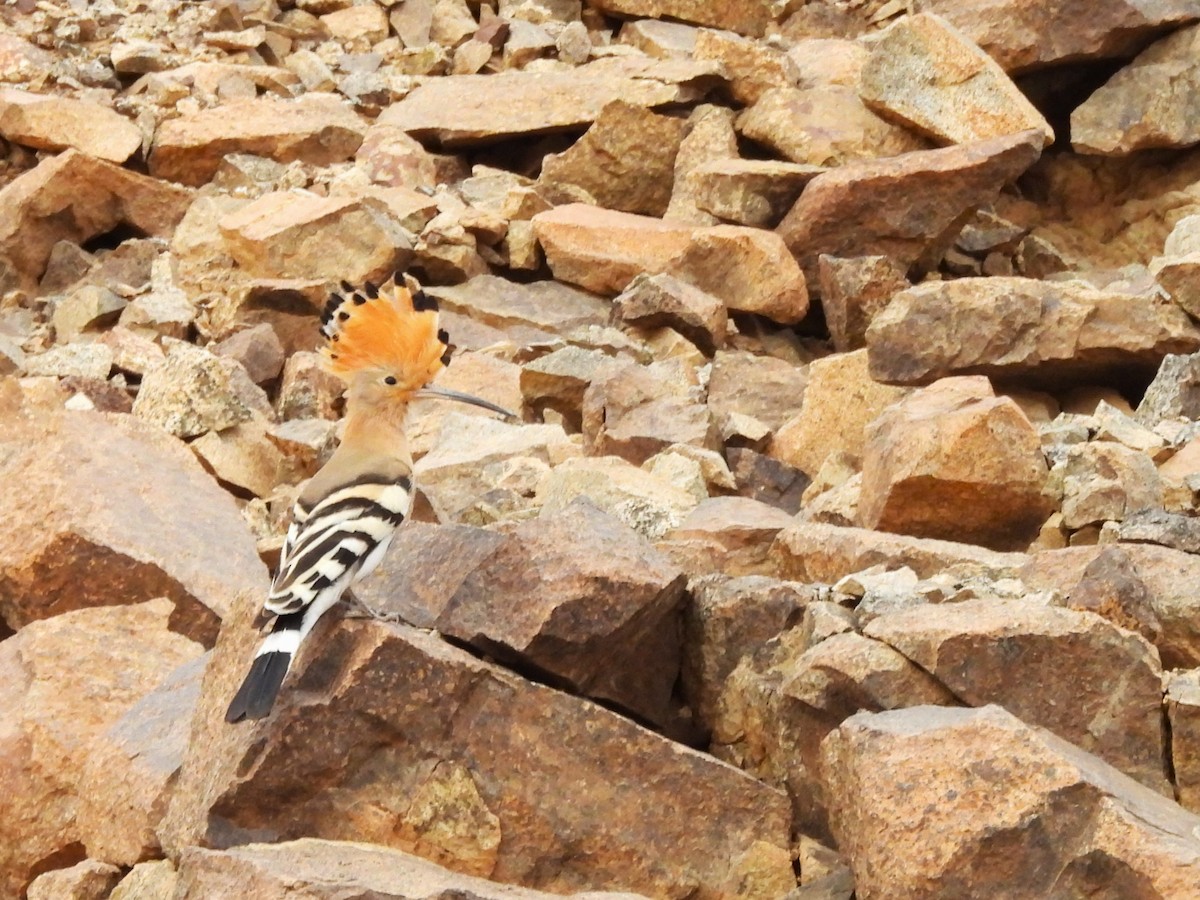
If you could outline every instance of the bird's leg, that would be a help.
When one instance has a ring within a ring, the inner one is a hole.
[[[348,608],[344,614],[344,618],[361,618],[390,623],[405,623],[405,619],[397,613],[385,613],[377,610],[367,604],[355,594],[353,590],[348,588],[343,594],[342,600]]]

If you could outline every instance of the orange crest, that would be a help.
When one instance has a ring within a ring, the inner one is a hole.
[[[423,292],[413,276],[404,275],[404,285],[398,285],[394,274],[381,288],[367,282],[360,290],[343,281],[340,292],[332,293],[322,316],[322,333],[328,341],[321,351],[324,368],[348,383],[360,372],[378,372],[394,376],[401,390],[416,391],[430,382],[449,362],[448,334],[438,328],[438,309],[436,301]]]

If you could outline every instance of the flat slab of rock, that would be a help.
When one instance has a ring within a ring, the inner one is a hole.
[[[266,96],[254,99],[236,99],[214,107],[163,122],[158,128],[149,160],[150,171],[154,176],[198,187],[210,181],[224,157],[231,153],[246,153],[286,162],[301,160],[320,166],[351,159],[362,141],[368,125],[350,107],[331,95],[315,93],[293,100]]]
[[[33,148],[56,151],[74,148],[92,157],[119,164],[130,158],[142,146],[142,131],[133,122],[106,106],[94,103],[57,96],[41,95],[26,91],[6,89],[0,91],[0,136],[12,142]]]
[[[803,277],[786,247],[772,232],[738,226],[692,226],[580,204],[568,204],[534,216],[533,225],[555,277],[601,294],[614,295],[621,293],[637,275],[669,273],[722,299],[729,309],[762,314],[782,323],[797,323],[808,311],[808,296]]]
[[[377,122],[398,127],[418,138],[433,138],[445,146],[468,146],[519,136],[568,130],[595,121],[606,104],[619,100],[639,106],[654,107],[697,100],[722,81],[718,63],[616,56],[564,71],[508,71],[493,75],[452,75],[428,80],[382,113]]]
[[[589,292],[550,280],[521,283],[490,275],[479,275],[460,285],[427,287],[426,292],[438,301],[441,309],[468,317],[482,324],[508,333],[516,341],[527,340],[534,342],[578,328],[607,324],[611,310],[611,304]],[[453,341],[456,332],[450,331]]]
[[[1041,131],[1047,147],[1054,141],[1054,133],[1042,115],[1008,77],[998,63],[942,17],[927,13],[903,17],[874,44],[861,76],[859,93],[868,106],[890,119],[897,120],[940,143],[959,143],[994,138],[1030,130]]]
[[[74,411],[46,418],[41,424],[24,426],[5,418],[2,477],[23,490],[0,493],[0,612],[11,627],[20,628],[30,622],[84,607],[128,604],[166,595],[175,604],[172,628],[209,645],[230,602],[239,592],[261,593],[267,586],[266,572],[255,551],[255,544],[230,495],[216,485],[185,446],[129,416]]]
[[[1200,127],[1197,123],[1200,104],[1196,99],[1200,84],[1200,26],[1189,26],[1155,42],[1075,109],[1071,116],[1071,144],[1077,152],[1122,156],[1138,149],[1187,147],[1200,143]]]
[[[824,171],[826,167],[772,160],[721,159],[701,164],[692,170],[688,176],[695,203],[699,208],[723,220],[754,227],[773,228],[792,206],[806,184]]]
[[[1038,130],[938,149],[907,153],[885,159],[848,163],[813,179],[777,229],[804,269],[811,288],[817,284],[817,259],[823,253],[838,256],[886,255],[905,267],[928,268],[934,266],[958,234],[969,213],[995,199],[1002,187],[1025,171],[1040,155],[1043,137]]]
[[[897,294],[887,308],[874,319],[866,334],[872,378],[889,383],[917,384],[954,374],[1019,375],[1027,386],[1031,381],[1057,385],[1063,376],[1105,379],[1122,370],[1152,375],[1166,353],[1194,353],[1200,346],[1200,331],[1175,303],[1147,296],[1101,291],[1079,282],[1049,282],[1024,278],[990,277],[921,284]]]
[[[879,713],[858,713],[842,724],[822,746],[823,770],[834,833],[853,870],[856,890],[865,895],[910,900],[929,897],[981,900],[1006,894],[1027,897],[1078,896],[1111,890],[1115,896],[1191,897],[1200,890],[1200,818],[1124,775],[1092,755],[1039,728],[1031,727],[996,706],[977,709],[922,707]],[[1002,847],[1006,865],[996,867],[996,847]]]
[[[71,149],[40,162],[36,167],[12,180],[0,192],[0,258],[6,257],[21,274],[34,279],[42,276],[55,244],[62,240],[81,245],[122,225],[155,237],[169,237],[176,224],[182,219],[192,199],[192,192],[179,186],[165,183]]]
[[[586,890],[631,890],[658,896],[678,896],[698,889],[733,896],[784,895],[794,884],[788,849],[788,807],[782,794],[703,754],[688,750],[588,701],[526,681],[449,645],[433,635],[375,622],[337,622],[305,644],[272,717],[250,727],[229,727],[222,716],[258,635],[250,626],[254,608],[247,602],[226,627],[205,680],[190,753],[161,833],[168,848],[229,846],[307,837],[371,842],[417,854],[456,871],[558,893]]]
[[[776,16],[775,6],[768,0],[589,0],[589,5],[609,14],[635,18],[668,19],[734,31],[749,36],[761,36]]]
[[[450,896],[464,900],[550,900],[559,895],[505,885],[452,871],[409,853],[369,844],[304,838],[277,844],[252,844],[223,851],[187,847],[180,856],[174,900],[211,900],[215,897],[256,897],[283,896],[301,889],[308,900],[341,900],[349,896],[368,896],[376,900],[438,900]],[[637,894],[587,891],[568,895],[585,900],[636,900]]]

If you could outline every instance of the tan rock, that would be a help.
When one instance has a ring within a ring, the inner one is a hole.
[[[59,151],[72,147],[89,156],[119,164],[124,162],[142,147],[142,132],[135,124],[106,106],[90,102],[23,91],[6,89],[0,91],[0,136],[15,143],[39,149]]]
[[[220,229],[230,255],[250,276],[262,278],[300,278],[334,282],[342,278],[356,284],[369,280],[379,283],[403,264],[414,238],[379,203],[347,197],[325,197],[299,192],[270,192],[220,219]]]
[[[370,844],[303,838],[278,844],[252,844],[223,851],[188,848],[181,854],[175,900],[210,900],[215,897],[240,896],[268,897],[301,890],[312,900],[336,900],[354,892],[383,900],[431,900],[451,894],[464,900],[551,900],[555,895],[493,882],[453,871],[407,853]],[[638,894],[586,891],[568,895],[586,900],[635,900]]]
[[[381,8],[373,5],[367,6],[352,5],[326,14],[320,17],[320,21],[328,30],[331,37],[346,44],[361,44],[368,47],[384,39],[388,33],[388,23],[385,11]]]
[[[1030,725],[1039,725],[1100,758],[1155,791],[1171,796],[1163,764],[1164,734],[1161,709],[1162,672],[1156,650],[1143,638],[1117,627],[1092,613],[991,598],[920,607],[881,616],[866,626],[863,634],[892,646],[945,685],[961,701],[974,707],[996,702]],[[1056,686],[1072,684],[1072,703],[1060,703]],[[1119,688],[1106,679],[1105,672],[1123,672]]]
[[[745,3],[734,0],[715,0],[711,3],[704,0],[589,0],[589,4],[607,14],[643,18],[665,18],[728,30],[754,37],[762,36],[768,25],[774,21],[776,13],[771,4],[762,0],[751,0]]]
[[[513,412],[520,418],[524,402],[521,387],[522,368],[514,363],[498,357],[467,350],[454,356],[448,369],[439,376],[436,383],[438,387],[465,392],[489,401]],[[487,410],[459,403],[433,400],[414,403],[410,408],[405,422],[406,436],[415,455],[421,455],[433,446],[447,419],[451,415],[494,418],[496,414]]]
[[[797,87],[809,88],[836,85],[857,88],[862,71],[871,50],[862,42],[838,37],[813,37],[801,36],[796,39],[787,52],[798,72]]]
[[[1038,433],[1014,401],[1006,397],[996,397],[985,377],[943,379],[891,405],[868,426],[863,458],[861,497],[859,505],[860,524],[878,530],[980,544],[1002,550],[1018,550],[1027,547],[1055,506],[1048,485],[1049,474]]]
[[[178,883],[178,875],[171,860],[155,860],[139,863],[133,867],[112,892],[108,900],[173,900]]]
[[[606,105],[585,134],[564,153],[545,156],[538,185],[550,200],[580,200],[607,208],[654,216],[663,216],[671,198],[674,166],[685,126],[684,120],[654,113],[639,105],[617,100]]]
[[[460,285],[431,287],[426,291],[437,299],[442,310],[468,317],[480,323],[507,333],[512,340],[519,342],[541,342],[574,329],[605,324],[610,314],[610,304],[586,291],[549,280],[522,284],[491,275],[480,275]],[[461,346],[459,331],[446,325],[456,344]]]
[[[995,138],[1029,130],[1041,131],[1046,147],[1053,143],[1054,133],[1042,115],[1009,78],[1001,67],[983,50],[946,20],[934,14],[920,14],[900,19],[873,47],[860,77],[859,92],[866,105],[885,117],[896,120],[943,145]]]
[[[730,80],[729,89],[734,100],[743,105],[754,105],[765,91],[777,87],[789,87],[795,84],[801,74],[792,58],[783,52],[756,41],[729,32],[704,29],[697,33],[692,57],[699,60],[714,60],[721,63]]]
[[[231,728],[223,722],[224,709],[256,636],[249,624],[253,610],[247,604],[226,631],[205,683],[193,732],[194,754],[187,759],[163,834],[169,847],[231,845],[253,834],[272,843],[302,836],[372,842],[418,854],[453,869],[542,890],[621,889],[669,896],[698,888],[735,896],[784,894],[793,880],[787,848],[787,807],[782,795],[705,756],[649,732],[596,705],[522,679],[419,631],[373,622],[342,623],[320,640],[308,642],[274,716],[254,728]],[[318,742],[288,738],[310,728],[327,737]],[[319,771],[325,787],[315,794],[303,788]],[[742,887],[749,872],[769,888]],[[371,721],[372,741],[363,741],[361,728]],[[428,715],[434,697],[444,714]],[[686,810],[677,801],[686,792]]]
[[[719,423],[731,415],[740,414],[753,417],[773,430],[778,429],[801,410],[809,378],[809,368],[792,364],[784,360],[740,350],[723,350],[714,354],[708,388],[708,406]]]
[[[815,361],[809,365],[803,405],[799,412],[780,426],[769,448],[770,455],[812,476],[816,475],[827,455],[839,451],[861,459],[866,445],[866,426],[886,408],[906,396],[910,390],[877,383],[869,376],[867,351],[856,351],[851,353],[837,354]]]
[[[1165,681],[1165,703],[1171,734],[1170,756],[1174,784],[1179,803],[1187,810],[1194,812],[1200,807],[1200,760],[1197,756],[1197,728],[1200,723],[1200,670],[1193,670],[1169,673]]]
[[[997,577],[1011,577],[1027,562],[1027,556],[1019,553],[1002,553],[963,543],[882,533],[867,529],[806,522],[795,522],[779,533],[771,553],[777,564],[776,576],[797,581],[833,583],[845,576],[881,564],[890,568],[909,567],[920,577],[925,578],[952,567],[958,571],[976,573]]]
[[[1152,460],[1145,454],[1112,442],[1096,441],[1070,447],[1062,474],[1063,492],[1062,510],[1064,527],[1075,529],[1108,521],[1119,521],[1140,510],[1161,508],[1163,500],[1162,485]]]
[[[86,859],[70,867],[48,871],[40,875],[30,883],[27,894],[28,900],[106,900],[121,877],[121,871],[116,866],[91,859]]]
[[[44,161],[0,188],[0,258],[6,257],[21,275],[31,278],[41,277],[56,242],[67,240],[80,245],[123,224],[147,235],[166,237],[183,216],[191,197],[191,192],[69,149]]]
[[[612,57],[564,71],[509,71],[493,75],[461,75],[430,79],[383,112],[378,122],[400,128],[418,138],[433,137],[445,146],[478,144],[515,136],[565,130],[595,121],[604,107],[617,99],[646,108],[696,100],[719,81],[717,65],[707,62]]]
[[[842,352],[860,349],[866,345],[866,331],[876,315],[886,307],[895,294],[909,287],[904,268],[886,256],[843,258],[822,254],[818,260],[818,275],[822,307],[835,349]]]
[[[355,166],[366,173],[373,183],[390,187],[431,188],[442,182],[458,181],[467,173],[458,157],[432,153],[400,128],[376,122],[369,128],[355,154]]]
[[[644,328],[670,327],[687,338],[705,354],[710,355],[726,341],[727,311],[723,302],[712,295],[669,275],[661,274],[650,276],[637,276],[613,302],[613,312],[621,321]]]
[[[792,523],[792,515],[780,509],[749,497],[723,496],[702,500],[679,525],[664,534],[659,546],[692,575],[718,573],[735,576],[773,573],[776,564],[770,557],[772,545],[778,533]]]
[[[254,551],[253,543],[229,495],[217,487],[184,446],[129,416],[80,412],[41,417],[37,424],[23,424],[6,415],[2,476],[23,490],[4,493],[0,521],[0,587],[4,618],[12,628],[82,607],[134,603],[165,595],[176,605],[171,627],[201,642],[212,643],[221,617],[236,592],[265,590],[265,572]]]
[[[364,121],[338,99],[329,95],[314,93],[295,100],[264,96],[256,99],[240,99],[164,122],[157,131],[149,161],[151,171],[155,176],[190,185],[203,185],[211,179],[222,159],[231,152],[250,153],[283,162],[299,160],[317,165],[326,165],[351,158],[361,143],[366,129]]]
[[[272,327],[267,322],[241,330],[211,347],[215,354],[233,359],[241,364],[254,383],[259,384],[274,380],[280,375],[285,361],[284,349]]]
[[[0,881],[7,896],[19,897],[47,859],[81,857],[78,815],[83,787],[81,775],[95,740],[176,666],[201,654],[201,646],[167,629],[174,606],[164,598],[133,605],[75,611],[27,626],[4,642],[0,663],[8,689],[5,694],[3,751],[6,789],[0,803],[4,812],[0,848]],[[89,686],[83,693],[78,688],[81,683]]]
[[[740,134],[765,145],[793,163],[826,167],[837,166],[856,160],[865,160],[922,150],[929,146],[926,140],[903,127],[888,122],[866,107],[853,88],[834,85],[806,89],[787,87],[770,89],[764,92],[756,103],[739,115],[736,125]]]
[[[84,285],[66,296],[55,304],[52,319],[57,340],[61,341],[75,338],[87,330],[103,328],[114,323],[126,305],[126,300],[105,287],[94,285]]]
[[[842,166],[812,180],[777,230],[798,258],[812,286],[816,284],[818,257],[824,253],[836,256],[886,255],[905,267],[927,268],[936,264],[961,229],[966,214],[994,200],[1002,187],[1025,171],[1040,156],[1041,134],[1034,131],[1016,135],[933,150],[901,154],[887,159],[861,161]]]
[[[664,217],[669,220],[700,225],[717,224],[715,216],[700,209],[698,203],[698,185],[694,177],[697,170],[705,164],[716,160],[736,158],[738,154],[737,139],[733,126],[734,112],[726,107],[709,104],[701,104],[693,109],[686,121],[684,133],[675,161],[671,199]]]
[[[1031,2],[1027,0],[1001,0],[982,5],[958,3],[953,0],[922,0],[920,8],[944,17],[973,40],[1007,72],[1014,73],[1080,59],[1122,58],[1140,50],[1148,39],[1166,29],[1196,20],[1197,10],[1184,0],[1169,0],[1149,5],[1123,0],[1103,0],[1080,10],[1058,4]]]
[[[875,318],[867,333],[871,376],[890,383],[919,383],[952,374],[1022,375],[1025,384],[1058,383],[1064,374],[1094,375],[1098,371],[1153,371],[1166,353],[1191,353],[1200,347],[1200,332],[1173,303],[1132,294],[1101,291],[1077,282],[1044,282],[1031,279],[990,277],[923,284],[898,293],[891,304]],[[912,323],[919,319],[923,324],[918,342],[913,343]],[[955,323],[969,321],[962,332]]]
[[[617,44],[631,46],[652,57],[660,59],[687,58],[691,56],[699,30],[696,26],[674,21],[646,18],[644,19],[628,19],[623,22],[617,37]]]
[[[689,175],[696,205],[713,216],[739,224],[764,228],[774,228],[793,205],[806,184],[824,171],[824,167],[769,160],[720,159],[697,166]]]
[[[1200,843],[1195,835],[1200,819],[1083,751],[1041,729],[1030,727],[996,706],[975,710],[925,707],[854,716],[841,725],[822,747],[823,769],[834,834],[853,868],[856,890],[870,896],[909,898],[932,896],[970,898],[993,897],[999,891],[1021,896],[1083,895],[1102,889],[1134,896],[1146,890],[1163,897],[1187,897],[1200,887]],[[994,852],[998,840],[1004,844],[1007,864],[997,868]],[[1076,840],[1083,833],[1092,837],[1081,844]]]
[[[222,484],[232,486],[263,498],[270,496],[280,482],[292,480],[284,454],[268,433],[269,423],[260,416],[219,431],[210,430],[194,438],[189,445],[204,466]]]
[[[336,419],[339,414],[341,397],[345,386],[342,381],[324,370],[317,352],[304,351],[290,355],[285,362],[276,405],[277,414],[281,420],[308,418]]]
[[[520,370],[520,388],[524,401],[539,414],[550,408],[563,417],[576,429],[581,427],[583,397],[590,383],[600,377],[600,372],[624,364],[602,351],[568,345],[527,363]]]
[[[114,352],[105,345],[96,343],[74,342],[62,346],[54,347],[44,353],[26,356],[23,367],[23,374],[31,376],[70,377],[106,380],[114,363]]]

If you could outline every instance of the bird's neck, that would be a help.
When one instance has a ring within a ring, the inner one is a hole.
[[[348,402],[345,430],[341,443],[350,445],[363,453],[406,460],[412,463],[404,428],[404,421],[408,404],[368,404],[357,403],[351,398]]]

